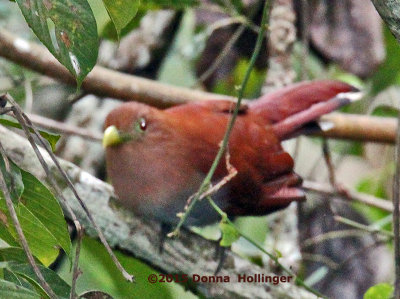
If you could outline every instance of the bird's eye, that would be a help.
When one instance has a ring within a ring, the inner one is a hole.
[[[147,123],[145,118],[140,118],[138,124],[141,131],[145,131],[147,128]]]

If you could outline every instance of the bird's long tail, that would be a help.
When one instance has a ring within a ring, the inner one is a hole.
[[[362,94],[354,87],[348,84],[338,81],[330,80],[318,80],[298,83],[265,95],[254,101],[249,103],[249,108],[254,113],[259,115],[267,121],[273,128],[277,136],[281,141],[298,135],[310,131],[309,124],[316,120],[322,115],[333,111],[344,105],[361,98]]]

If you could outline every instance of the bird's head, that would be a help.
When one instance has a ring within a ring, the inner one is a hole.
[[[149,106],[138,103],[131,102],[122,105],[110,112],[106,119],[104,127],[103,146],[105,148],[119,145],[130,142],[140,141],[146,136],[150,128],[153,127],[156,118],[157,110]]]

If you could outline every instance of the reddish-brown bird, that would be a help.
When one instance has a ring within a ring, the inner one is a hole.
[[[132,102],[124,104],[114,110],[107,116],[103,143],[106,148],[106,161],[108,174],[122,204],[140,214],[155,218],[162,222],[172,224],[178,221],[176,214],[182,211],[189,197],[196,192],[209,169],[217,153],[233,108],[233,102],[220,100],[189,103],[164,110],[160,110],[143,104]],[[281,141],[310,130],[309,124],[320,116],[350,102],[354,97],[356,89],[347,84],[336,81],[325,80],[299,83],[266,95],[241,107],[229,140],[230,163],[239,171],[236,176],[212,196],[215,201],[229,216],[264,215],[288,206],[291,202],[304,199],[304,192],[300,189],[301,179],[293,171],[294,163],[289,154],[282,149]],[[206,225],[220,218],[207,201],[201,201],[188,218],[186,225]],[[225,161],[221,161],[214,175],[213,182],[217,182],[228,174]]]

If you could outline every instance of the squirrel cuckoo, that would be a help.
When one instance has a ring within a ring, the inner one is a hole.
[[[189,103],[162,110],[157,109],[141,103],[131,102],[123,104],[111,112],[106,118],[103,144],[106,149],[106,164],[109,177],[122,204],[139,214],[155,218],[163,223],[174,224],[179,220],[175,214],[182,212],[189,197],[196,192],[215,158],[235,104],[225,100],[213,100]],[[242,105],[230,136],[228,147],[230,162],[238,173],[211,197],[229,216],[264,215],[286,207],[293,201],[302,201],[306,197],[301,189],[301,178],[293,172],[294,162],[290,155],[282,148],[281,141],[309,131],[310,125],[322,115],[328,113],[357,98],[360,93],[352,86],[342,82],[329,80],[322,80],[299,83],[283,88]],[[205,225],[216,221],[220,218],[206,200],[199,202],[187,219],[186,225]],[[225,161],[221,161],[213,177],[213,182],[218,182],[228,174]]]

